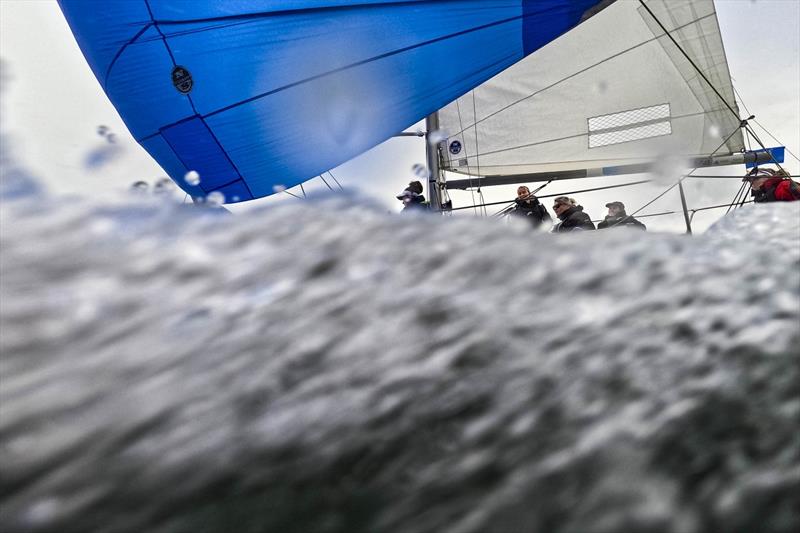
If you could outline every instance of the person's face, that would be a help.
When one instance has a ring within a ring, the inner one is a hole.
[[[617,206],[610,206],[608,209],[608,216],[613,217],[619,216],[620,215],[622,210]]]
[[[760,177],[755,179],[751,181],[751,186],[753,190],[760,190],[767,179],[768,178],[762,177]]]
[[[566,204],[560,203],[556,203],[553,205],[553,209],[557,216],[565,211],[570,207]]]
[[[517,194],[518,198],[522,198],[527,197],[530,193],[529,189],[526,187],[519,187],[517,191]]]

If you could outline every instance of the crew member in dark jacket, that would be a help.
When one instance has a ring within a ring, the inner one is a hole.
[[[557,216],[561,221],[553,227],[552,232],[556,233],[561,232],[567,232],[587,230],[594,230],[596,229],[589,216],[583,212],[583,207],[577,204],[574,199],[564,196],[555,198],[554,202],[553,209]]]
[[[646,225],[626,214],[624,203],[617,201],[616,201],[605,204],[608,209],[608,214],[603,221],[599,222],[596,229],[604,229],[612,227],[628,227],[642,230],[646,230]]]
[[[404,213],[415,212],[423,212],[428,209],[428,205],[425,201],[425,197],[421,194],[414,192],[407,187],[400,195],[397,195],[397,199],[402,201],[404,206],[401,212]]]
[[[783,170],[761,169],[757,167],[747,174],[743,180],[749,182],[751,186],[751,192],[754,202],[761,203],[783,201],[795,201],[800,200],[800,184],[793,181]]]
[[[552,219],[546,209],[535,196],[531,194],[528,186],[520,186],[517,191],[517,197],[515,200],[515,205],[510,215],[524,219],[531,223],[534,228],[541,226],[544,222],[551,223]]]

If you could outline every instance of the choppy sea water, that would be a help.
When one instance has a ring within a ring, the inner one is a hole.
[[[39,532],[315,532],[618,532],[797,531],[800,527],[800,204],[747,206],[731,214],[703,235],[691,237],[620,230],[556,236],[483,220],[390,216],[352,199],[333,199],[230,216],[134,196],[105,202],[48,197],[33,181],[6,169],[0,207],[0,530]]]

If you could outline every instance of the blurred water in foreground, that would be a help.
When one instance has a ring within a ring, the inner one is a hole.
[[[0,530],[7,532],[291,532],[617,532],[796,531],[800,529],[800,331],[800,204],[745,206],[701,236],[629,233],[626,229],[555,237],[484,220],[393,217],[347,199],[281,206],[232,217],[133,196],[112,201],[51,198],[5,158],[0,209],[0,349]]]

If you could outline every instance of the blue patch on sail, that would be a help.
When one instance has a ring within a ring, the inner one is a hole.
[[[201,118],[196,117],[179,123],[162,130],[161,135],[180,158],[183,164],[187,169],[196,171],[200,176],[200,188],[207,193],[217,190],[242,179],[237,170],[209,128]]]
[[[220,188],[215,191],[224,194],[225,199],[225,203],[234,203],[254,199],[243,179],[235,182]]]
[[[574,27],[586,11],[600,2],[595,1],[577,0],[569,2],[561,2],[537,0],[523,0],[523,18],[522,25],[523,51],[524,55],[530,54]]]

